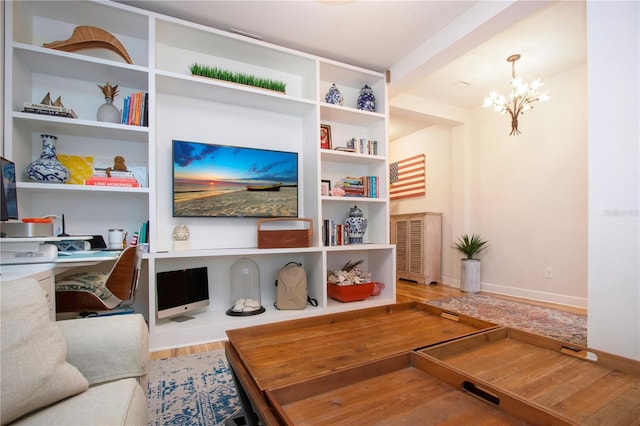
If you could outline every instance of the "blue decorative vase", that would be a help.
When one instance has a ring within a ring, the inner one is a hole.
[[[366,231],[368,221],[361,210],[356,206],[355,206],[349,210],[349,217],[345,220],[346,229],[350,245],[351,244],[357,244],[363,242],[363,237]]]
[[[373,112],[376,110],[375,97],[373,94],[372,89],[368,85],[364,85],[360,92],[359,96],[357,100],[357,109]]]
[[[325,101],[330,104],[339,105],[343,105],[343,97],[341,93],[334,83],[332,85],[328,91],[325,96]]]
[[[70,172],[57,158],[55,144],[58,138],[52,135],[42,134],[42,151],[40,158],[30,163],[27,169],[27,174],[29,179],[36,182],[61,183],[65,183],[70,177]]]

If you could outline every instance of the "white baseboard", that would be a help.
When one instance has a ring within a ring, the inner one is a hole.
[[[441,279],[441,283],[452,287],[459,288],[460,288],[460,280],[457,280],[450,277],[445,277],[444,275]]]
[[[524,289],[499,285],[487,283],[481,283],[481,291],[484,292],[527,299],[535,301],[559,304],[587,309],[588,306],[586,298],[582,298],[571,296],[528,289]],[[449,277],[442,277],[442,283],[453,287],[460,288],[460,280]]]

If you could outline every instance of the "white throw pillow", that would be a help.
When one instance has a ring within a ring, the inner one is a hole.
[[[88,386],[87,379],[73,366],[66,362],[67,346],[63,335],[59,328],[50,320],[47,301],[43,291],[37,282],[31,278],[0,283],[1,360],[0,371],[0,420],[3,425],[25,414],[86,390]]]

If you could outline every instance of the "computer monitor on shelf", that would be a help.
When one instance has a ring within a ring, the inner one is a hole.
[[[0,185],[0,220],[4,222],[13,219],[18,219],[18,207],[16,185],[15,163],[3,157],[0,157],[0,170],[1,174]]]
[[[209,306],[209,300],[208,267],[202,267],[190,268],[156,273],[156,284],[157,316],[159,319],[164,318],[169,318],[177,321],[181,321],[194,318],[183,314]]]

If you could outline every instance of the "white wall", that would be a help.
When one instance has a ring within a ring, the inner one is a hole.
[[[156,142],[157,158],[157,218],[158,222],[157,251],[165,251],[172,250],[172,231],[174,226],[185,223],[190,229],[190,249],[238,248],[255,247],[256,241],[256,218],[242,218],[172,217],[172,139],[195,142],[299,152],[304,162],[306,158],[315,158],[304,153],[304,143],[302,118],[237,106],[167,95],[157,94],[157,138]],[[299,172],[299,199],[304,199],[305,184],[302,176],[305,168],[301,166]],[[314,212],[304,211],[303,205],[299,205],[300,217],[313,217]],[[247,116],[253,121],[251,126],[246,125]]]
[[[588,302],[588,343],[590,347],[640,360],[640,202],[639,55],[640,2],[587,2],[588,64],[543,80],[553,98],[521,118],[522,135],[509,138],[509,120],[488,110],[473,110],[471,119],[462,119],[452,128],[451,217],[452,236],[467,232],[479,232],[490,241],[491,248],[483,256],[483,288],[514,295],[583,306]],[[414,99],[403,102],[395,98],[389,103],[417,111],[425,108]],[[450,271],[443,270],[443,275],[460,276],[454,261]],[[553,279],[544,279],[544,268],[553,267]],[[392,143],[390,157],[394,158],[402,144]],[[448,113],[444,108],[441,115],[431,107],[428,115],[446,117]],[[405,210],[403,204],[393,205],[394,211]]]
[[[587,2],[589,77],[589,201],[588,339],[589,346],[613,353],[640,360],[640,193],[640,160],[639,101],[640,93],[639,78],[640,2]]]
[[[586,307],[587,289],[587,158],[586,64],[543,80],[552,99],[536,106],[519,119],[521,135],[510,136],[510,117],[497,114],[487,107],[472,111],[470,176],[472,215],[472,231],[479,233],[489,241],[490,247],[481,257],[483,264],[482,275],[483,289],[535,299]],[[546,268],[552,268],[552,279],[545,277]]]
[[[426,185],[425,196],[415,197],[390,202],[390,214],[401,214],[419,212],[442,212],[442,264],[443,282],[450,283],[450,277],[446,274],[451,268],[451,254],[448,248],[451,240],[451,203],[452,185],[451,174],[452,166],[451,162],[452,154],[452,131],[449,127],[434,125],[390,143],[390,151],[389,162],[395,162],[421,153],[425,153],[425,179]]]
[[[471,110],[469,117],[455,116],[468,124],[451,121],[454,127],[433,126],[393,142],[390,148],[390,161],[425,152],[427,167],[427,193],[425,197],[417,197],[390,203],[392,214],[419,211],[443,211],[443,282],[458,286],[460,270],[457,253],[450,249],[451,242],[461,233],[478,233],[490,242],[490,247],[483,255],[482,290],[557,303],[586,307],[587,303],[587,147],[586,64],[546,79],[544,83],[552,97],[551,101],[539,105],[520,119],[521,136],[509,136],[510,118],[486,109]],[[553,279],[545,278],[546,268],[552,268]]]

